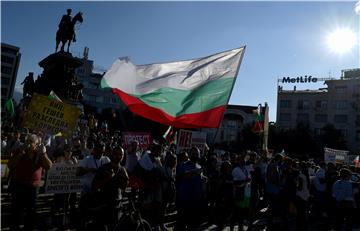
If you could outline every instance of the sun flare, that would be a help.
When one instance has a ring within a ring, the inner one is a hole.
[[[340,55],[349,52],[356,45],[357,41],[356,35],[351,29],[347,28],[340,28],[333,31],[327,35],[327,44],[331,51]]]

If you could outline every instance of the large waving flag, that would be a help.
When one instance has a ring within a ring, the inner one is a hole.
[[[108,87],[112,88],[113,93],[117,94],[133,113],[137,114],[151,120],[164,124],[179,128],[191,128],[204,127],[215,128],[219,127],[223,114],[230,97],[245,49],[245,47],[239,48],[219,53],[202,58],[190,60],[156,64],[142,65],[134,65],[127,59],[117,59],[109,71],[107,71],[102,80],[101,85],[104,88]]]

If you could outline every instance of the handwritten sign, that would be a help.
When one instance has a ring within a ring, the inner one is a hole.
[[[179,133],[177,144],[177,153],[179,153],[183,151],[188,151],[193,147],[198,147],[202,153],[204,153],[206,146],[206,133],[202,132],[193,131],[185,130],[180,130]]]
[[[78,165],[74,165],[63,163],[57,163],[59,164],[55,164],[49,169],[48,174],[46,181],[46,185],[45,189],[46,193],[55,193],[53,194],[62,193],[67,193],[80,192],[82,191],[82,187],[81,178],[77,176],[76,175],[76,171],[78,167]]]
[[[41,95],[35,93],[32,97],[29,108],[24,117],[23,126],[29,128],[37,130],[41,130],[51,134],[56,134],[62,132],[66,136],[71,136],[76,126],[78,118],[80,114],[80,110],[76,107],[68,104],[50,99],[46,96]]]
[[[139,146],[144,150],[148,148],[150,145],[152,141],[151,135],[150,133],[142,132],[124,132],[122,133],[123,137],[123,140],[125,148],[128,148],[134,140],[138,141],[139,142]]]

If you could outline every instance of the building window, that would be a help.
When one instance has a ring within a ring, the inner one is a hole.
[[[1,52],[3,53],[14,54],[12,55],[17,55],[18,51],[7,47],[3,47],[2,45],[1,50]]]
[[[111,98],[111,103],[113,104],[117,104],[118,102],[118,98]]]
[[[342,94],[346,92],[347,88],[346,86],[336,86],[335,88],[335,92],[338,94]]]
[[[103,97],[103,103],[110,104],[110,97]]]
[[[5,63],[12,64],[13,64],[14,60],[14,59],[15,58],[4,55],[1,55],[1,61]]]
[[[89,101],[94,102],[98,101],[97,100],[97,96],[95,95],[90,95],[89,97]]]
[[[1,66],[1,73],[6,74],[11,74],[12,72],[12,68],[10,67],[5,66]]]
[[[103,103],[103,99],[104,100],[102,96],[99,96],[96,98],[96,102],[99,103]]]
[[[335,102],[336,109],[342,110],[343,109],[347,109],[348,103],[348,101],[344,100],[339,100]]]
[[[314,128],[314,135],[316,136],[320,136],[321,134],[321,128]]]
[[[10,79],[4,77],[2,78],[1,79],[1,85],[9,85],[10,81]]]
[[[316,101],[316,108],[325,109],[327,108],[327,103],[329,103],[325,100],[318,100],[320,101]]]
[[[236,128],[237,126],[237,124],[235,120],[228,120],[227,123],[227,127],[230,128]]]
[[[328,122],[327,121],[327,117],[328,119],[327,114],[316,114],[315,117],[315,122],[324,123]]]
[[[347,129],[340,129],[341,134],[345,139],[347,136]]]
[[[237,137],[237,131],[236,130],[232,130],[230,131],[230,135],[229,139],[231,142],[236,141]]]
[[[347,123],[348,120],[347,115],[335,115],[334,118],[334,122],[337,123]]]
[[[309,114],[305,113],[299,113],[297,116],[297,122],[308,122],[309,120]]]
[[[299,100],[298,103],[298,109],[309,109],[310,107],[310,102],[307,100]]]
[[[360,115],[357,115],[355,120],[355,124],[356,126],[360,126]]]
[[[356,135],[355,139],[356,141],[360,141],[360,130],[358,130],[356,131]]]
[[[282,121],[291,121],[291,114],[289,113],[280,113],[279,120]]]
[[[280,100],[280,108],[291,108],[291,100]]]
[[[81,75],[84,74],[85,70],[84,72],[84,68],[77,68],[76,70],[76,74],[77,74]]]
[[[1,95],[3,96],[7,96],[8,92],[8,89],[6,88],[1,88]]]

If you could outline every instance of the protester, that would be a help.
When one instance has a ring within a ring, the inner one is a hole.
[[[310,185],[309,180],[308,169],[305,162],[301,162],[299,168],[299,170],[296,184],[297,184],[295,203],[296,207],[296,230],[303,231],[307,230],[307,225],[308,201],[310,196],[309,187]]]
[[[38,136],[34,134],[32,134],[27,137],[26,145],[19,149],[19,151],[12,156],[8,163],[8,166],[11,172],[11,179],[10,186],[12,209],[11,230],[19,230],[19,225],[21,214],[25,213],[25,222],[24,226],[26,230],[31,230],[35,228],[36,220],[36,200],[41,182],[41,178],[43,169],[47,170],[53,165],[46,153],[46,148],[40,144],[40,140]]]
[[[234,184],[234,199],[232,219],[231,221],[230,228],[232,230],[236,222],[238,222],[239,227],[241,230],[244,224],[244,220],[249,218],[247,216],[250,203],[251,185],[251,176],[247,169],[245,165],[245,160],[243,155],[238,155],[236,159],[232,173]]]
[[[312,192],[314,196],[314,205],[313,210],[316,214],[316,216],[321,217],[325,217],[326,213],[326,209],[325,211],[326,205],[326,168],[325,170],[326,165],[324,161],[319,163],[319,168],[316,170],[314,180],[313,179],[314,188],[313,192]]]
[[[350,180],[351,176],[351,172],[347,169],[344,168],[340,170],[340,179],[336,181],[333,185],[332,190],[332,194],[336,201],[336,230],[342,230],[342,225],[345,224],[345,230],[352,230],[353,220],[353,215],[355,204],[353,193],[353,186]]]
[[[162,156],[162,147],[159,143],[154,143],[149,151],[143,154],[135,171],[142,181],[142,185],[143,197],[141,202],[142,204],[144,216],[152,225],[156,227],[156,230],[160,230],[163,229],[161,207],[163,203],[162,186],[162,182],[164,178],[162,169],[162,165],[160,157]]]
[[[195,147],[190,150],[190,160],[185,161],[178,165],[176,169],[176,176],[177,200],[176,204],[178,213],[177,222],[177,230],[194,230],[198,226],[201,221],[201,214],[203,214],[204,193],[203,186],[203,182],[206,181],[206,177],[203,176],[201,166],[197,163],[200,159],[200,150]]]
[[[125,166],[129,174],[132,174],[141,156],[141,154],[139,151],[139,145],[138,141],[134,140],[135,141],[132,141],[130,146],[127,152],[126,157],[126,162]]]
[[[217,213],[216,211],[217,219],[217,223],[218,229],[216,230],[223,230],[223,228],[225,224],[225,222],[229,221],[229,217],[231,217],[232,213],[233,198],[234,192],[233,185],[232,166],[230,162],[231,161],[224,161],[221,166],[220,171],[219,184],[217,196],[217,201],[216,205]]]
[[[278,153],[270,162],[267,169],[266,176],[266,192],[269,204],[269,209],[268,213],[269,217],[268,223],[271,228],[272,225],[274,216],[279,215],[281,210],[280,206],[281,202],[280,192],[281,188],[280,183],[280,176],[281,178],[279,166],[280,166],[282,160],[282,156]]]
[[[81,160],[79,166],[77,170],[77,175],[82,177],[83,190],[82,193],[79,206],[80,210],[81,218],[80,224],[82,227],[82,229],[85,224],[87,218],[88,220],[89,213],[88,208],[92,206],[96,202],[94,197],[92,193],[92,182],[96,172],[100,167],[108,163],[110,163],[110,159],[106,156],[104,156],[105,146],[104,142],[97,142],[92,153],[92,155],[88,156]]]
[[[58,193],[54,195],[54,204],[52,208],[52,215],[54,216],[53,221],[55,218],[56,212],[62,212],[67,213],[69,210],[70,218],[70,222],[68,223],[75,223],[76,206],[77,200],[77,194],[75,193]],[[67,144],[67,145],[64,146],[62,151],[61,151],[60,155],[57,155],[55,162],[57,164],[64,164],[68,166],[79,164],[77,158],[72,155],[72,151],[71,146]],[[62,223],[62,219],[61,219],[61,225]]]
[[[113,230],[116,224],[120,217],[121,213],[121,205],[122,193],[125,189],[128,183],[129,178],[125,168],[121,166],[121,162],[123,158],[124,154],[123,148],[119,147],[115,147],[112,151],[110,156],[111,162],[103,165],[97,170],[96,174],[92,183],[92,188],[97,192],[97,199],[105,204],[97,214],[95,221],[96,225],[99,225],[96,230]]]

